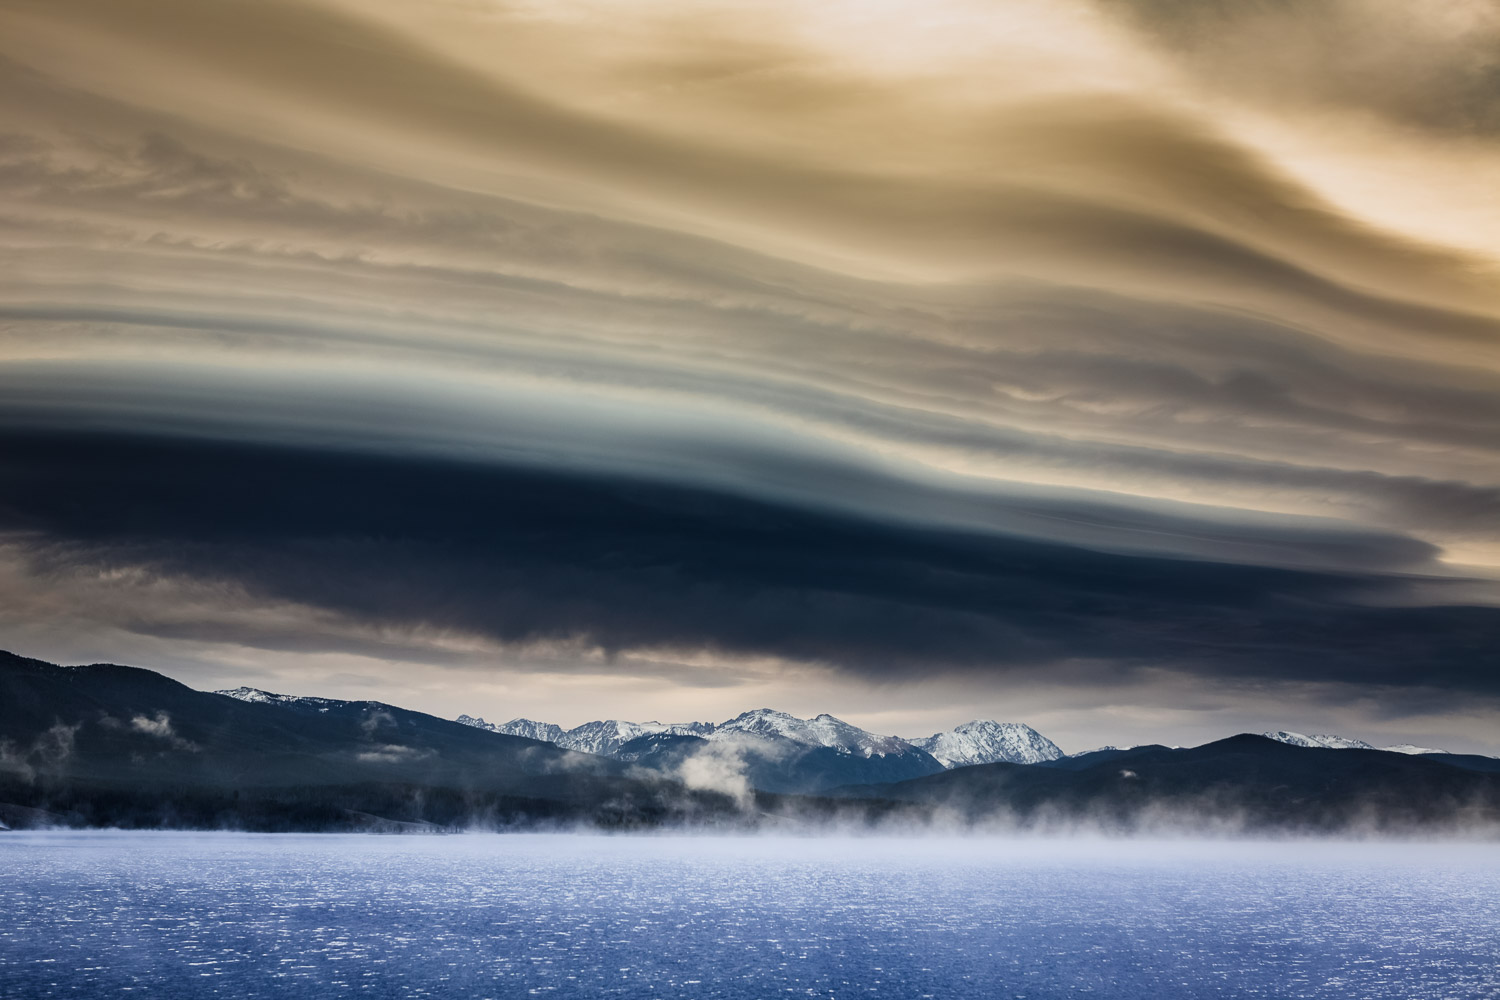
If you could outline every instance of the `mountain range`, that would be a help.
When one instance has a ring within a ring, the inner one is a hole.
[[[447,720],[380,702],[301,697],[245,688],[216,692],[197,691],[150,670],[110,664],[64,667],[0,652],[0,828],[48,826],[410,831],[570,827],[806,830],[868,826],[995,828],[1041,830],[1082,827],[1116,833],[1173,830],[1500,834],[1500,760],[1483,756],[1368,748],[1335,736],[1241,735],[1190,749],[1148,746],[1065,755],[1027,726],[980,720],[918,740],[876,735],[825,714],[808,720],[762,708],[717,724],[596,722],[570,730],[522,719],[496,727],[477,719]]]
[[[957,766],[999,762],[1034,764],[1064,756],[1056,745],[1026,724],[977,720],[928,737],[910,740],[872,733],[824,713],[808,720],[770,708],[755,709],[720,723],[670,723],[611,720],[590,722],[566,731],[554,724],[520,718],[498,725],[464,714],[458,722],[492,732],[544,740],[563,748],[614,758],[666,773],[680,773],[692,760],[734,762],[752,787],[771,792],[799,793],[820,792],[837,786],[920,777]]]

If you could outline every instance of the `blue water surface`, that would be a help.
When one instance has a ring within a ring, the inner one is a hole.
[[[137,995],[154,997],[771,998],[1200,998],[1205,997],[1500,998],[1500,846],[1006,841],[996,839],[612,837],[575,835],[376,836],[138,833],[0,833],[0,996],[7,998]]]

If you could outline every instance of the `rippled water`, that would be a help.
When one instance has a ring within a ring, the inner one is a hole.
[[[1500,996],[1500,846],[1006,843],[992,840],[641,838],[570,836],[402,837],[57,833],[0,835],[0,997],[22,998],[140,993],[160,997],[525,997],[738,998],[1181,997],[1474,998]]]

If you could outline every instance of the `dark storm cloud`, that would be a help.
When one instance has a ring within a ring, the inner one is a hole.
[[[281,377],[274,385],[212,372],[156,366],[131,374],[119,367],[87,377],[75,366],[32,365],[21,379],[0,378],[0,427],[77,432],[124,431],[386,454],[424,456],[539,468],[554,467],[725,492],[863,517],[1069,543],[1099,549],[1286,567],[1420,572],[1431,569],[1437,547],[1401,534],[1358,529],[1329,519],[1269,516],[1090,490],[1000,485],[982,478],[945,475],[921,465],[874,461],[862,451],[695,412],[597,402],[591,407],[512,387],[505,393],[457,395],[456,387],[431,386],[409,395],[410,384],[336,377]],[[1290,489],[1377,493],[1388,504],[1427,505],[1426,518],[1447,523],[1471,519],[1496,501],[1490,493],[1457,483],[1434,483],[1202,459],[1195,461],[1144,449],[1083,447],[1050,438],[969,434],[952,420],[920,440],[983,449],[1011,458],[1031,457],[1123,472],[1144,468],[1177,476],[1283,483]],[[876,425],[891,418],[862,412],[857,419]]]
[[[570,640],[612,651],[659,648],[776,655],[830,664],[852,675],[885,680],[1041,665],[1071,659],[1106,659],[1120,666],[1170,666],[1210,676],[1440,685],[1458,692],[1500,693],[1495,646],[1500,610],[1474,607],[1377,607],[1365,602],[1402,595],[1406,579],[1373,573],[1333,573],[1119,555],[995,535],[921,528],[621,477],[240,444],[11,431],[0,441],[5,527],[22,538],[39,572],[137,567],[162,576],[233,582],[253,595],[331,610],[354,619],[461,630],[509,643]]]
[[[486,662],[510,698],[612,662],[609,693],[552,687],[574,712],[620,712],[630,689],[657,711],[647,677],[701,685],[759,676],[791,688],[825,662],[871,682],[944,674],[968,693],[1013,690],[975,678],[1084,678],[1140,665],[1176,669],[1190,703],[1216,682],[1284,692],[1307,680],[1344,693],[1424,684],[1489,693],[1500,546],[1500,308],[1491,91],[1497,5],[1488,0],[1180,4],[1166,0],[927,0],[905,4],[644,0],[513,4],[471,0],[0,0],[0,640],[112,658],[116,645],[222,669],[276,658],[289,674]]]

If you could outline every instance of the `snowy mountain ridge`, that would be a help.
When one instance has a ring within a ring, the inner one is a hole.
[[[492,724],[481,718],[462,714],[455,720],[461,724],[497,733],[520,736],[545,742],[559,743],[565,732],[555,724],[534,722],[526,719],[515,719],[503,725]]]
[[[825,713],[810,719],[801,719],[784,712],[763,708],[750,711],[718,725],[705,737],[711,740],[722,739],[730,734],[741,733],[765,737],[786,739],[803,746],[826,747],[867,758],[878,755],[902,755],[914,749],[911,743],[896,737],[883,736],[863,730]]]
[[[553,743],[561,748],[615,758],[623,745],[644,736],[693,736],[712,742],[749,739],[787,742],[806,748],[829,748],[840,754],[866,759],[929,755],[945,769],[999,762],[1034,764],[1082,754],[1065,754],[1057,745],[1028,725],[978,719],[927,737],[908,739],[871,733],[826,713],[807,719],[769,708],[759,708],[717,724],[702,722],[672,723],[598,720],[566,730],[556,724],[520,718],[498,725],[475,716],[461,715],[454,721],[479,729]],[[1265,732],[1260,735],[1290,745],[1310,748],[1379,750],[1410,755],[1447,754],[1447,750],[1406,743],[1382,746],[1334,734],[1308,734],[1282,730]],[[324,713],[336,706],[358,704],[375,706],[381,703],[281,694],[245,686],[213,692],[245,702],[310,708]]]
[[[977,720],[949,731],[913,741],[869,732],[826,713],[807,720],[775,709],[759,708],[717,724],[701,722],[671,723],[612,720],[594,721],[566,730],[555,724],[520,718],[498,725],[464,714],[456,721],[491,731],[543,740],[565,748],[615,757],[622,746],[645,735],[696,736],[712,743],[744,740],[785,741],[804,748],[828,748],[840,754],[866,759],[930,755],[946,768],[992,762],[1033,763],[1060,758],[1063,754],[1051,741],[1024,724]]]
[[[617,720],[607,720],[587,723],[565,732],[564,738],[557,744],[566,748],[606,756],[613,756],[622,745],[644,735],[664,734],[683,735],[701,735],[707,723],[665,724],[655,721],[640,723]]]
[[[1378,749],[1372,745],[1363,741],[1330,734],[1304,734],[1287,731],[1277,731],[1260,734],[1266,737],[1286,744],[1305,747],[1335,749]]]
[[[910,741],[916,746],[926,751],[947,768],[1002,761],[1029,764],[1059,759],[1065,755],[1054,743],[1029,726],[1018,723],[1002,723],[991,720],[976,720],[925,738]]]
[[[218,690],[211,693],[230,697],[243,702],[259,704],[293,705],[314,708],[325,712],[331,707],[353,704],[379,704],[375,702],[351,702],[346,700],[304,696],[298,696],[274,693],[246,686],[236,688]]]
[[[1407,743],[1402,743],[1379,748],[1387,751],[1411,755],[1434,754],[1448,754],[1447,750],[1435,748],[1426,748]]]
[[[484,719],[464,714],[455,719],[459,723],[498,733],[519,736],[552,743],[564,748],[606,756],[614,756],[622,745],[644,735],[664,734],[679,735],[704,735],[715,728],[709,723],[666,724],[652,721],[641,723],[618,720],[593,721],[566,731],[556,724],[521,718],[516,718],[502,724],[488,723]]]
[[[1265,737],[1294,746],[1334,749],[1358,749],[1379,750],[1414,755],[1433,753],[1449,753],[1446,750],[1420,747],[1412,744],[1400,744],[1378,747],[1367,742],[1331,734],[1316,734],[1310,735],[1287,731],[1262,732]]]

